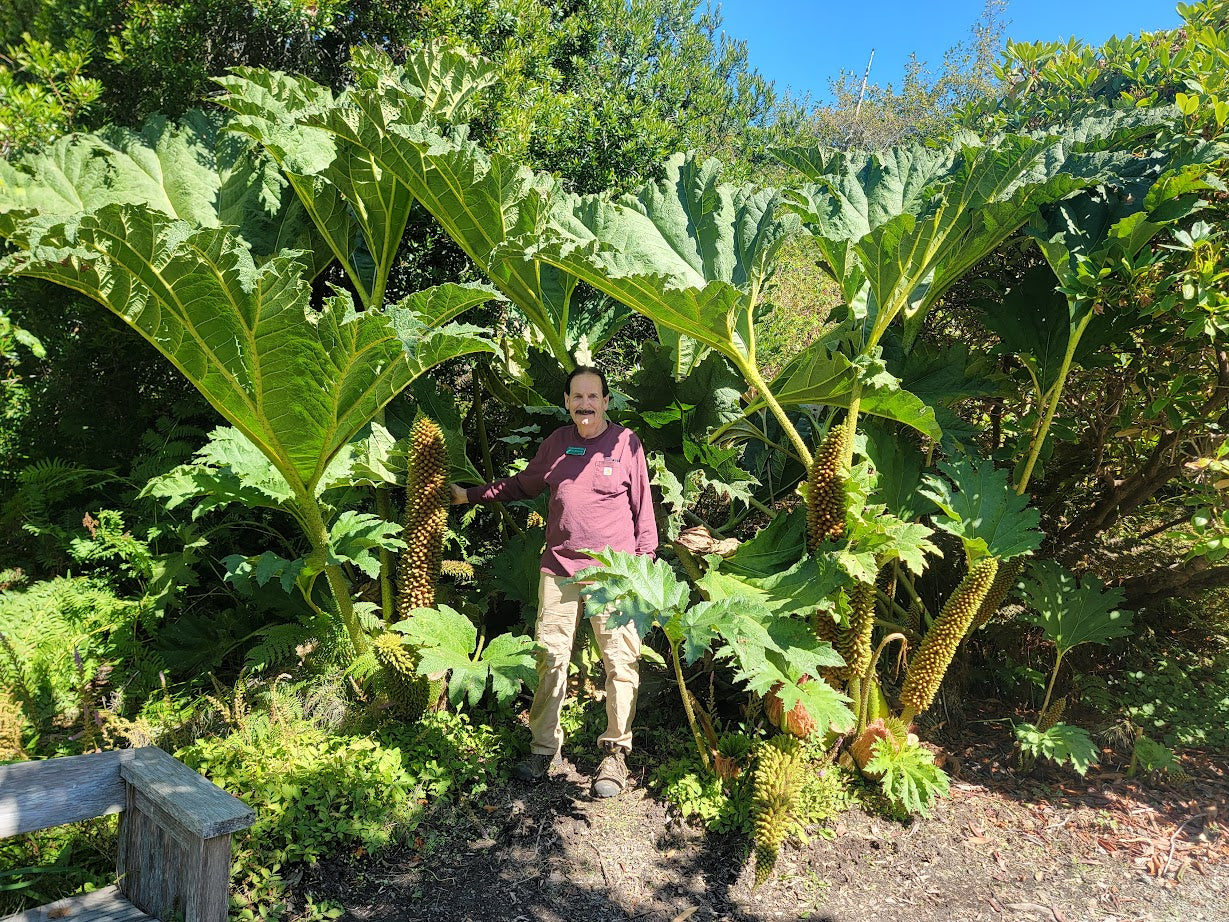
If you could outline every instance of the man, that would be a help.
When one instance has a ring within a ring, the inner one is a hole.
[[[563,739],[560,723],[573,644],[584,606],[580,587],[566,583],[572,576],[595,562],[582,551],[609,549],[653,557],[658,541],[644,451],[633,431],[605,419],[610,397],[604,372],[584,365],[567,376],[563,402],[573,422],[554,431],[542,443],[523,472],[491,484],[467,489],[451,484],[452,503],[488,503],[532,498],[550,488],[545,547],[542,557],[536,639],[543,648],[538,661],[539,682],[530,711],[531,753],[514,771],[524,780],[542,780],[559,756]],[[627,786],[626,754],[631,750],[638,681],[639,636],[633,624],[610,630],[605,614],[590,619],[605,666],[607,728],[598,741],[606,754],[591,785],[595,797],[612,797]]]

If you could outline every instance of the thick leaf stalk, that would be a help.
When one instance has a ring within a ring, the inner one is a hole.
[[[1029,454],[1016,489],[1017,494],[1024,495],[1061,399],[1062,393],[1081,339],[1095,312],[1089,309],[1072,332],[1062,361],[1057,380],[1046,395],[1039,395],[1048,401],[1040,423],[1033,436]]]
[[[882,692],[875,680],[875,674],[881,655],[890,642],[899,641],[903,646],[907,644],[907,638],[899,632],[889,634],[881,640],[874,654],[869,660],[861,677],[862,681],[858,706],[856,732],[861,733],[865,728],[870,717],[870,706],[872,695],[882,698]]]
[[[807,506],[807,534],[808,550],[814,554],[824,541],[838,538],[845,533],[848,507],[846,450],[850,432],[846,426],[832,426],[816,451],[808,479]]]
[[[413,609],[434,607],[436,600],[436,586],[441,570],[443,542],[447,526],[447,514],[450,500],[448,483],[449,461],[445,439],[439,426],[428,417],[420,417],[413,426],[409,440],[403,539],[406,544],[399,561],[396,612],[398,620],[404,620]]]
[[[916,715],[923,712],[931,705],[957,649],[990,590],[999,566],[998,558],[986,557],[974,564],[948,600],[926,636],[919,651],[909,663],[901,696],[904,719],[908,722]]]
[[[355,657],[364,654],[369,649],[369,641],[360,624],[351,594],[352,586],[340,565],[325,563],[330,557],[330,533],[324,523],[320,507],[310,496],[300,496],[296,506],[302,527],[312,546],[311,558],[323,572],[339,616],[354,649]],[[310,593],[306,594],[311,605]]]
[[[766,742],[761,748],[753,777],[751,810],[755,831],[755,887],[762,885],[771,874],[781,847],[795,821],[796,801],[805,780],[805,763],[802,756],[800,740],[783,733]]]
[[[695,713],[692,706],[691,695],[686,683],[679,654],[680,642],[671,642],[672,660],[676,678],[682,699],[685,714],[693,734],[702,763],[706,770],[711,770],[711,761],[709,755],[709,747],[706,743],[699,727]]]
[[[727,357],[731,358],[744,377],[756,390],[780,425],[796,451],[802,464],[809,469],[813,466],[813,457],[805,442],[764,379],[754,361],[749,361],[736,353],[727,353]]]
[[[417,722],[433,701],[433,695],[437,698],[443,685],[417,673],[417,659],[410,649],[405,646],[399,634],[383,633],[374,639],[371,649],[380,668],[380,681],[389,698],[391,712],[400,719],[408,723]]]

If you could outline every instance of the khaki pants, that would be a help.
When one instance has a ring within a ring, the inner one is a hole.
[[[566,578],[542,572],[540,581],[536,639],[544,648],[539,654],[537,669],[539,681],[530,711],[529,722],[532,735],[531,752],[553,755],[561,749],[563,738],[560,719],[566,692],[568,671],[574,639],[584,610],[579,586],[562,584]],[[639,636],[633,624],[611,630],[605,626],[609,616],[605,614],[590,619],[605,668],[607,730],[599,739],[599,745],[631,750],[638,683]]]

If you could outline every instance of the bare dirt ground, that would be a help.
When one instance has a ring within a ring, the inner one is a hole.
[[[632,756],[633,784],[623,796],[609,801],[593,800],[588,793],[591,764],[569,764],[539,786],[513,782],[472,805],[436,815],[411,847],[323,862],[306,874],[299,891],[342,903],[348,919],[376,922],[602,922],[609,920],[765,922],[784,918],[834,922],[936,922],[942,920],[1005,922],[1220,922],[1229,919],[1229,768],[1225,760],[1194,754],[1183,759],[1189,778],[1179,785],[1142,784],[1113,773],[1077,775],[1040,770],[1025,778],[1011,771],[1011,750],[1006,739],[947,740],[952,790],[928,819],[903,824],[854,809],[837,818],[827,835],[812,835],[808,844],[787,843],[769,882],[754,890],[749,842],[743,837],[715,835],[682,823],[643,784],[650,756]]]

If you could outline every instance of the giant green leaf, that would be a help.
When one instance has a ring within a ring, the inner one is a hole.
[[[232,427],[219,427],[212,431],[206,444],[196,452],[192,463],[181,465],[150,480],[142,490],[142,494],[160,498],[169,510],[189,501],[196,501],[191,514],[194,519],[210,511],[236,502],[250,508],[262,507],[284,509],[294,498],[292,489],[278,470],[240,431]]]
[[[772,691],[780,697],[784,711],[788,712],[800,703],[819,726],[843,733],[854,724],[854,716],[848,706],[849,698],[822,680],[802,681],[817,676],[824,669],[842,666],[845,662],[829,643],[819,640],[807,622],[789,617],[774,617],[765,624],[768,640],[762,643],[755,634],[721,635],[728,642],[718,649],[718,656],[731,658],[736,665],[735,678],[746,682],[748,689],[762,696]]]
[[[720,637],[728,643],[742,645],[774,646],[773,642],[763,622],[767,619],[767,611],[758,608],[755,602],[744,598],[726,598],[701,602],[684,611],[679,621],[684,661],[689,664],[695,662],[710,648],[713,641]]]
[[[489,683],[498,703],[505,704],[515,696],[523,684],[531,688],[535,687],[537,679],[534,653],[537,646],[530,637],[505,634],[496,636],[480,649],[476,649],[477,631],[472,622],[462,614],[445,605],[434,608],[415,608],[407,618],[393,626],[417,652],[419,673],[427,676],[449,672],[448,695],[454,706],[466,699],[471,706],[477,706]]]
[[[683,434],[701,437],[740,415],[741,392],[745,389],[745,383],[720,355],[709,353],[683,379],[676,378],[674,355],[668,348],[650,341],[643,344],[638,367],[627,387],[627,394],[634,400],[639,413],[667,411],[679,421],[677,444]]]
[[[722,572],[752,578],[764,578],[781,571],[788,569],[806,554],[806,531],[805,508],[797,506],[787,512],[782,512],[775,516],[767,526],[759,530],[752,538],[740,545],[736,552],[721,564]]]
[[[1030,620],[1044,631],[1046,637],[1054,643],[1061,657],[1076,646],[1085,643],[1105,644],[1112,639],[1130,634],[1133,612],[1118,609],[1125,595],[1121,589],[1105,587],[1104,583],[1092,573],[1080,579],[1054,561],[1039,561],[1031,566],[1023,585],[1023,596],[1030,613]]]
[[[912,344],[930,307],[965,273],[1030,218],[1038,208],[1107,179],[1118,169],[1137,169],[1128,150],[1112,155],[1089,154],[1089,146],[1113,147],[1113,140],[1085,131],[1082,141],[1007,135],[985,142],[964,134],[940,149],[914,144],[866,155],[821,155],[803,150],[790,151],[782,158],[813,181],[788,199],[817,237],[835,272],[849,272],[855,263],[857,280],[865,279],[875,314],[869,343],[877,343],[894,318],[904,313],[906,346]]]
[[[830,608],[836,592],[849,581],[830,556],[812,557],[808,556],[781,571],[760,577],[749,576],[724,568],[708,570],[696,584],[710,601],[741,598],[752,601],[777,616],[797,614],[806,617],[818,609]]]
[[[914,441],[900,436],[887,427],[872,421],[862,424],[861,428],[866,437],[866,454],[878,476],[873,496],[884,504],[892,514],[906,520],[914,520],[924,504],[918,501],[917,490],[920,484],[924,462],[924,452]]]
[[[493,69],[460,52],[429,46],[413,54],[403,69],[394,68],[387,56],[372,49],[357,49],[350,65],[357,83],[335,99],[330,91],[308,79],[244,67],[217,81],[228,91],[217,100],[236,113],[230,127],[256,140],[279,164],[333,252],[351,278],[365,307],[380,306],[414,201],[412,193],[381,163],[381,146],[387,142],[389,120],[452,119],[464,108],[474,93],[493,80]]]
[[[231,92],[224,102],[240,114],[235,124],[274,151],[327,232],[336,254],[351,253],[353,232],[366,222],[367,249],[380,265],[381,254],[392,253],[410,198],[417,200],[498,288],[544,336],[555,359],[570,367],[574,364],[568,348],[579,340],[578,332],[569,336],[575,277],[548,267],[535,266],[499,251],[508,238],[536,231],[560,189],[553,177],[536,174],[499,155],[486,153],[459,129],[446,134],[438,122],[461,118],[472,93],[490,80],[490,67],[461,54],[436,48],[412,57],[403,70],[392,68],[386,57],[366,51],[351,62],[355,83],[333,104],[312,83],[248,70],[224,81]],[[375,221],[381,212],[397,221],[387,234]]]
[[[145,337],[201,391],[212,405],[264,453],[300,497],[311,497],[330,459],[380,408],[431,363],[476,350],[492,350],[490,344],[466,331],[455,335],[403,318],[400,331],[382,315],[356,313],[344,294],[326,299],[320,311],[310,308],[310,292],[297,259],[279,255],[257,268],[246,245],[228,229],[198,229],[146,208],[110,204],[99,211],[49,228],[30,248],[6,259],[5,268],[17,274],[43,278],[76,290],[99,301]]]
[[[961,459],[953,462],[942,462],[938,466],[948,480],[929,473],[923,478],[926,488],[918,492],[934,502],[944,514],[934,521],[939,528],[960,537],[971,560],[989,554],[1002,560],[1029,553],[1040,545],[1039,513],[1028,505],[1028,497],[1016,494],[1009,485],[1006,472],[996,469],[988,459],[980,462]]]
[[[549,225],[518,241],[525,258],[567,271],[654,321],[726,355],[750,381],[757,378],[752,318],[770,280],[779,248],[799,227],[797,218],[779,213],[774,192],[722,185],[718,162],[680,154],[664,164],[665,179],[647,185],[637,194],[613,202],[598,196],[558,198]]]
[[[1131,260],[1166,226],[1190,214],[1200,204],[1200,194],[1210,188],[1204,176],[1208,164],[1226,156],[1223,145],[1200,144],[1178,156],[1168,157],[1160,150],[1132,160],[1128,168],[1119,169],[1112,180],[1048,206],[1032,216],[1028,228],[1069,299],[1087,302],[1101,274],[1121,260]],[[1078,305],[1086,312],[1092,304]]]
[[[0,234],[24,245],[47,228],[81,213],[117,204],[141,206],[205,229],[233,225],[259,262],[284,249],[299,249],[311,276],[323,269],[329,258],[316,259],[318,235],[287,182],[271,159],[253,155],[241,138],[224,133],[222,117],[192,111],[175,124],[155,115],[138,133],[112,126],[94,135],[68,135],[41,152],[11,164],[0,160]]]
[[[585,610],[590,617],[609,613],[610,627],[633,624],[642,638],[655,626],[664,626],[671,618],[676,617],[687,607],[689,592],[687,584],[677,578],[666,562],[648,557],[606,550],[601,552],[588,552],[598,564],[580,571],[573,578],[573,582],[585,585]]]

